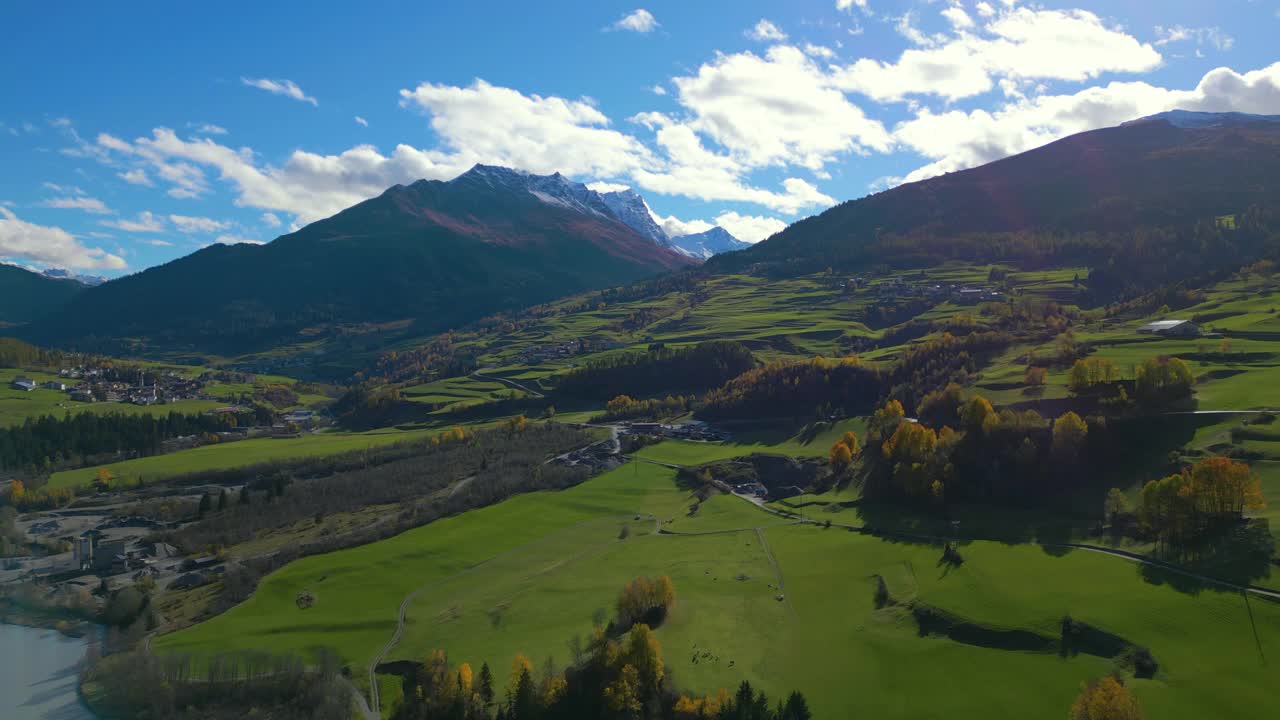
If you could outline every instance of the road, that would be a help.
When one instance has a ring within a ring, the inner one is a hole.
[[[483,374],[478,370],[472,372],[472,377],[502,383],[525,392],[535,398],[542,398],[545,396],[540,392],[518,382],[497,376]]]

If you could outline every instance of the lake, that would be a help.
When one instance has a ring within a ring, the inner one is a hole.
[[[80,701],[77,694],[78,666],[85,652],[86,640],[66,637],[55,631],[0,623],[0,702],[0,718],[7,720],[91,720],[95,717]]]

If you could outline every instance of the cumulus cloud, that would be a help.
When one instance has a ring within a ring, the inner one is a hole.
[[[451,154],[432,152],[428,156],[455,166],[467,166],[482,161],[540,173],[561,172],[571,175],[587,175],[605,178],[623,175],[638,168],[652,168],[658,163],[650,151],[635,138],[610,127],[610,120],[592,104],[586,101],[524,94],[477,79],[471,86],[463,87],[425,83],[412,90],[401,90],[402,105],[419,109],[430,116],[430,124]]]
[[[868,8],[868,0],[836,0],[836,9],[843,11],[849,11],[855,6],[865,10]]]
[[[713,222],[700,219],[682,220],[674,215],[664,217],[650,210],[650,215],[668,237],[672,238],[704,232],[718,226],[726,230],[739,240],[752,243],[758,242],[785,228],[788,223],[774,217],[744,215],[734,211],[725,211],[716,216]]]
[[[264,90],[270,93],[287,97],[312,104],[318,108],[318,102],[315,98],[304,93],[300,87],[293,80],[283,79],[253,78],[241,77],[242,83],[247,86]]]
[[[146,172],[146,171],[140,168],[133,169],[118,173],[118,177],[130,184],[149,187],[153,187],[154,184]]]
[[[630,189],[630,185],[600,181],[598,182],[587,183],[587,187],[592,190],[599,193],[604,193],[617,192]]]
[[[667,95],[667,90],[660,84],[654,84],[649,90],[656,95],[663,96]]]
[[[750,52],[721,56],[701,66],[695,75],[675,78],[679,102],[693,115],[689,125],[728,149],[734,158],[750,166],[785,165],[795,164],[816,170],[842,152],[871,150],[886,151],[890,148],[890,135],[880,123],[869,118],[837,88],[829,76],[798,48],[777,44],[762,57]]]
[[[950,37],[927,37],[915,30],[906,15],[899,28],[921,47],[908,49],[894,63],[864,58],[836,73],[836,82],[842,89],[858,92],[880,101],[897,101],[911,95],[934,95],[953,100],[970,97],[990,91],[1001,76],[1018,80],[1064,80],[1080,82],[1098,77],[1105,72],[1145,72],[1155,68],[1163,61],[1160,54],[1150,43],[1142,43],[1122,30],[1106,27],[1098,16],[1083,10],[1045,10],[1019,7],[992,13],[980,29],[966,13],[970,26],[957,25],[958,14],[948,15],[958,32]]]
[[[1143,82],[1116,82],[1062,95],[1043,95],[1008,103],[995,110],[951,111],[937,114],[925,108],[895,128],[894,137],[901,144],[933,161],[904,177],[907,182],[978,165],[1039,146],[1074,133],[1115,125],[1135,118],[1174,109],[1215,112],[1230,111],[1263,114],[1280,114],[1280,62],[1259,70],[1242,73],[1224,67],[1208,71],[1193,90],[1166,89]]]
[[[788,36],[783,31],[770,21],[762,18],[757,24],[745,31],[745,35],[751,39],[763,42],[774,42],[786,40]]]
[[[164,218],[147,211],[143,211],[137,215],[135,220],[121,219],[100,221],[101,225],[128,232],[146,233],[163,232],[166,228]]]
[[[787,226],[786,222],[774,217],[743,215],[733,211],[729,211],[720,214],[715,219],[715,224],[723,228],[738,239],[751,243],[756,243],[782,230]]]
[[[610,29],[628,31],[640,33],[648,33],[660,26],[655,17],[647,10],[641,8],[635,10],[621,18],[610,26]]]
[[[806,43],[803,48],[805,53],[813,57],[829,60],[835,57],[835,53],[831,48],[824,46],[810,43]]]
[[[354,117],[354,121],[363,127],[368,127],[369,125],[368,121],[364,118],[358,115]]]
[[[115,213],[99,199],[81,195],[76,196],[49,199],[41,203],[42,207],[65,209],[75,209],[94,214],[107,215]]]
[[[264,225],[273,228],[277,228],[281,226],[282,222],[278,216],[269,212],[261,214],[261,220]]]
[[[87,247],[78,241],[73,235],[58,227],[43,226],[23,221],[6,207],[0,205],[0,257],[13,262],[31,262],[74,269],[92,269],[121,270],[127,267],[126,262],[120,257],[98,248]]]
[[[212,232],[223,230],[229,227],[229,223],[205,217],[198,217],[170,214],[168,218],[178,230],[185,233]]]

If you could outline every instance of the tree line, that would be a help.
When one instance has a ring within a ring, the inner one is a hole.
[[[226,431],[242,423],[248,425],[261,420],[255,412],[215,415],[170,412],[166,415],[80,412],[60,418],[50,415],[27,419],[20,425],[0,428],[0,470],[28,469],[34,473],[48,472],[55,468],[82,465],[95,456],[106,454],[134,456],[150,455],[159,452],[163,441],[179,437]]]
[[[660,344],[653,345],[645,352],[625,352],[598,357],[564,375],[556,389],[556,394],[567,398],[605,400],[622,395],[641,397],[658,394],[664,395],[703,391],[720,385],[756,366],[756,361],[750,350],[740,343],[729,341],[711,341],[685,347],[670,348]]]

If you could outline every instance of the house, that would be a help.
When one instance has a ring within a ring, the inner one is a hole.
[[[91,403],[95,402],[95,396],[88,390],[78,389],[71,392],[69,396],[71,400],[76,402]]]
[[[65,383],[58,381],[51,380],[44,383],[43,386],[46,389],[58,391],[67,391],[67,386]]]
[[[33,391],[36,387],[36,383],[32,380],[24,376],[16,376],[11,382],[10,386],[14,389],[24,391]]]
[[[1187,320],[1167,319],[1148,323],[1137,328],[1137,332],[1141,334],[1150,334],[1175,337],[1199,337],[1202,333],[1201,329],[1196,323]]]

